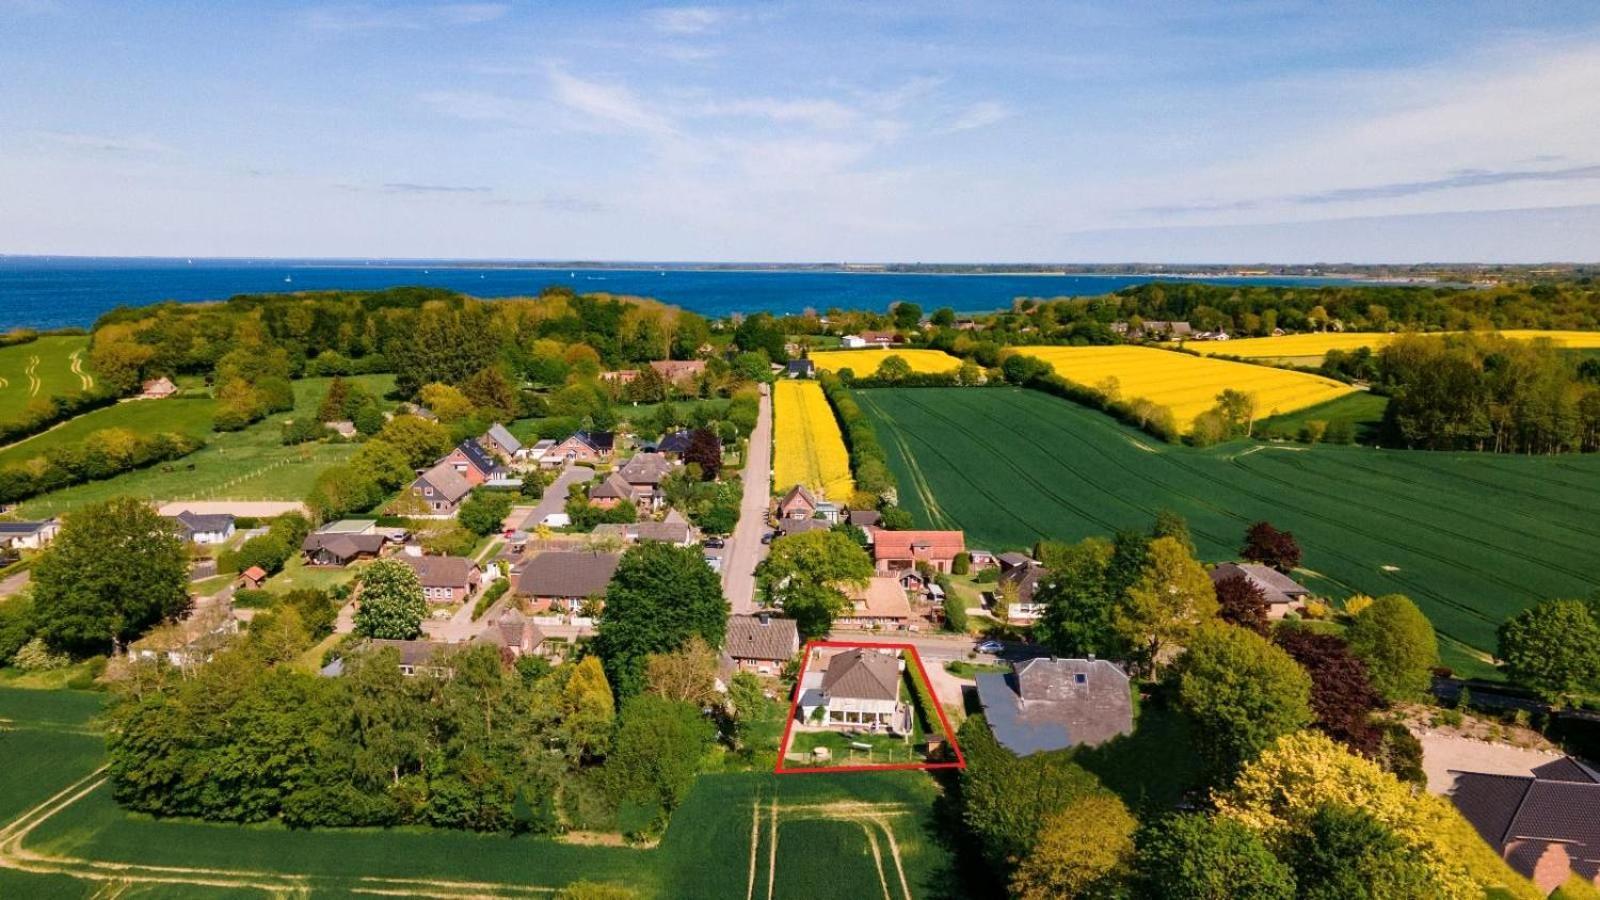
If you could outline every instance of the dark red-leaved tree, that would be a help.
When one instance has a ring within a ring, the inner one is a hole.
[[[722,445],[716,434],[707,428],[697,428],[691,432],[688,446],[684,453],[685,464],[694,463],[700,466],[703,479],[708,481],[718,478],[722,465]]]
[[[1298,628],[1279,628],[1275,635],[1274,641],[1307,671],[1312,680],[1311,704],[1317,728],[1364,756],[1373,757],[1382,743],[1382,733],[1371,723],[1371,714],[1382,705],[1382,698],[1372,686],[1365,663],[1351,653],[1345,641],[1334,635],[1317,633]]]
[[[1267,522],[1263,521],[1251,525],[1247,531],[1241,553],[1245,559],[1268,565],[1286,574],[1298,566],[1301,560],[1301,550],[1291,532],[1280,531]]]
[[[1268,617],[1269,604],[1263,591],[1247,578],[1241,575],[1233,575],[1216,583],[1215,587],[1220,616],[1223,620],[1266,636],[1269,630]]]

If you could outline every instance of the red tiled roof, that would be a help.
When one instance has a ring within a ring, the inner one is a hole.
[[[875,559],[950,559],[965,549],[963,531],[894,531],[875,529],[873,547]]]

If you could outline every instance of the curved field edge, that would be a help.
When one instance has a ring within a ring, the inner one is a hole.
[[[1543,598],[1587,596],[1600,582],[1600,520],[1600,455],[1538,458],[1325,446],[1287,448],[1239,441],[1206,450],[1163,445],[1096,412],[1038,392],[1004,388],[863,389],[853,393],[875,424],[901,488],[900,502],[924,526],[965,528],[969,545],[994,550],[1029,547],[1042,537],[1069,540],[1147,526],[1157,510],[1169,507],[1188,518],[1203,559],[1233,559],[1246,526],[1263,518],[1295,533],[1306,551],[1301,579],[1324,595],[1407,593],[1422,606],[1442,634],[1449,665],[1484,675],[1499,622]]]
[[[938,787],[926,773],[904,772],[777,776],[766,772],[702,774],[657,846],[643,849],[417,828],[292,830],[277,824],[239,825],[153,818],[120,810],[103,778],[104,749],[70,754],[60,752],[82,740],[100,741],[91,718],[100,709],[101,695],[0,688],[0,716],[13,731],[36,733],[41,764],[26,797],[10,798],[0,822],[0,895],[84,897],[111,891],[120,896],[206,896],[279,894],[321,896],[385,893],[425,896],[546,896],[574,880],[612,880],[637,889],[643,897],[801,897],[813,878],[800,858],[816,850],[810,830],[855,836],[855,881],[878,885],[867,824],[897,898],[903,881],[910,897],[940,896],[953,875],[950,854],[940,843],[933,819]],[[840,822],[842,829],[792,825],[812,821]]]

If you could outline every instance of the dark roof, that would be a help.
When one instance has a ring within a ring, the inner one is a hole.
[[[0,521],[0,535],[32,535],[52,523],[52,519],[42,521]]]
[[[525,563],[517,576],[517,592],[533,596],[554,597],[585,597],[604,594],[622,554],[575,551],[547,551],[535,555]]]
[[[809,374],[813,372],[815,368],[813,361],[808,358],[790,360],[786,366],[786,371],[790,373],[805,374]]]
[[[1562,781],[1585,783],[1600,783],[1600,772],[1571,757],[1563,757],[1530,770],[1534,777],[1539,780]]]
[[[476,441],[468,439],[461,442],[455,449],[463,453],[472,466],[487,477],[496,472],[500,467],[498,462],[480,445]]]
[[[676,453],[681,454],[687,452],[691,441],[691,432],[687,430],[680,430],[675,432],[664,434],[657,443],[657,450],[662,453]]]
[[[848,510],[847,517],[849,524],[857,527],[864,528],[878,525],[882,518],[881,512],[874,510]]]
[[[728,619],[725,651],[735,659],[775,660],[788,660],[798,652],[799,646],[798,632],[794,620],[769,616],[732,616]]]
[[[388,540],[384,534],[312,533],[303,540],[302,550],[307,553],[323,550],[340,559],[349,560],[363,553],[377,554]]]
[[[585,443],[598,452],[609,452],[614,446],[614,433],[605,431],[579,430],[572,435],[570,439],[575,439]]]
[[[606,477],[603,481],[589,490],[588,495],[591,499],[597,498],[618,499],[629,499],[632,495],[632,486],[620,474],[613,472]]]
[[[1482,772],[1458,772],[1450,799],[1489,845],[1503,854],[1509,845],[1522,841],[1547,841],[1567,844],[1573,858],[1600,858],[1600,784],[1593,781],[1569,781],[1564,778],[1582,767],[1574,762],[1553,769],[1561,778],[1529,777],[1525,775],[1488,775]],[[1533,771],[1549,770],[1553,763]]]
[[[1309,595],[1311,591],[1269,566],[1255,563],[1230,563],[1222,563],[1212,569],[1210,575],[1214,585],[1232,577],[1243,577],[1260,589],[1270,604],[1288,604]]]
[[[423,588],[464,588],[470,586],[470,574],[476,567],[476,563],[466,557],[446,556],[414,556],[407,554],[401,554],[397,557],[415,571]]]
[[[641,522],[627,526],[634,539],[640,541],[654,541],[678,544],[686,544],[690,537],[690,525],[680,518],[679,520],[670,520],[658,522]]]
[[[441,462],[424,472],[413,482],[413,486],[424,483],[433,488],[436,493],[453,503],[466,496],[472,489],[472,484],[447,462]]]
[[[832,527],[824,520],[815,518],[807,519],[800,519],[787,517],[779,519],[778,528],[785,536],[805,533],[813,531],[826,531]]]
[[[190,535],[203,532],[224,532],[234,525],[235,517],[230,514],[201,514],[188,511],[183,511],[172,517],[184,528],[186,534]]]
[[[425,640],[404,640],[370,639],[365,642],[365,649],[372,651],[394,649],[399,655],[401,665],[417,667],[431,665],[436,654],[448,648],[448,646]]]
[[[642,452],[635,455],[619,468],[618,472],[629,484],[642,485],[659,485],[672,470],[673,464],[661,453]]]
[[[1011,674],[991,673],[977,675],[977,692],[990,728],[998,742],[1020,756],[1077,746],[1094,746],[1133,730],[1131,694],[1127,675],[1117,666],[1105,660],[1039,658],[1019,663]]]
[[[1000,554],[996,559],[1002,568],[1010,569],[1015,567],[1027,565],[1035,561],[1026,554],[1020,552],[1012,551]]]
[[[822,692],[830,697],[876,700],[899,700],[899,669],[896,657],[865,649],[854,649],[838,654],[831,659],[822,679]]]
[[[1018,600],[1025,603],[1031,603],[1041,580],[1048,574],[1048,570],[1041,565],[1030,560],[1025,563],[1008,568],[999,575],[998,582],[1015,586]]]

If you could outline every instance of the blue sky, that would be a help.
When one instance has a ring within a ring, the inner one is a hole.
[[[1210,3],[781,3],[691,6],[625,3],[172,3],[0,0],[0,252],[123,255],[334,256],[679,260],[1114,261],[1538,261],[1600,258],[1600,3]]]

